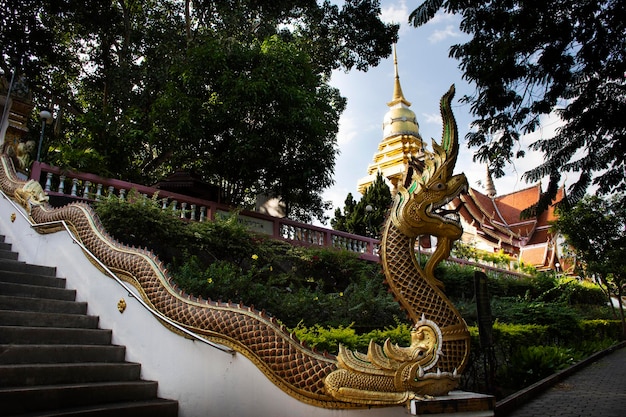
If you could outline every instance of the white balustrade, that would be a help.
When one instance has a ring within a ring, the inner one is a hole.
[[[89,180],[85,181],[83,191],[83,198],[87,199],[90,198],[89,194],[90,190],[90,187],[92,184]]]
[[[58,192],[62,194],[64,194],[65,181],[66,177],[65,175],[60,175],[59,179],[59,183]]]
[[[51,191],[51,187],[53,174],[50,172],[49,171],[46,175],[45,191]]]

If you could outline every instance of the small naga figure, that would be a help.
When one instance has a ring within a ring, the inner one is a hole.
[[[31,205],[40,205],[44,204],[48,202],[49,198],[45,193],[40,184],[36,181],[31,179],[26,182],[21,188],[17,188],[14,192],[14,196],[17,201],[25,208],[29,215],[31,211]]]
[[[367,354],[350,351],[341,346],[338,356],[338,368],[325,378],[326,389],[333,397],[345,401],[370,405],[401,404],[415,398],[444,395],[458,386],[461,372],[466,367],[469,353],[469,333],[465,322],[443,292],[443,286],[433,275],[437,264],[448,257],[453,243],[462,233],[458,211],[448,210],[444,206],[468,188],[465,174],[453,175],[458,152],[458,131],[449,105],[455,91],[453,85],[441,100],[441,111],[444,127],[441,146],[433,140],[433,153],[425,151],[423,159],[410,160],[386,223],[381,241],[381,254],[386,283],[414,323],[410,347],[400,347],[387,340],[382,347],[371,341]],[[415,240],[422,235],[437,236],[437,246],[424,267],[419,264],[415,252]]]

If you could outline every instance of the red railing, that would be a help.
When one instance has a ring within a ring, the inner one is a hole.
[[[214,202],[191,197],[176,193],[134,183],[100,177],[92,174],[69,171],[35,161],[32,166],[30,178],[39,182],[49,196],[53,197],[90,202],[113,196],[124,199],[132,189],[149,198],[156,198],[164,210],[171,210],[183,219],[190,221],[211,221],[217,216],[233,211],[232,207]],[[284,240],[296,245],[330,247],[358,253],[361,259],[378,262],[379,240],[301,223],[284,218],[279,218],[252,211],[241,211],[238,218],[251,230],[269,235],[277,239]]]
[[[189,221],[210,221],[221,214],[225,215],[235,210],[229,206],[168,191],[129,182],[105,178],[90,174],[69,171],[42,163],[34,162],[31,169],[31,179],[38,180],[49,196],[89,202],[112,196],[124,199],[132,189],[150,198],[156,196],[164,210],[171,210],[183,219]],[[239,211],[238,219],[250,229],[296,245],[330,247],[358,253],[360,258],[365,260],[379,262],[379,240],[293,221],[286,218],[279,218],[252,211]],[[451,257],[446,261],[485,270],[497,275],[507,275],[519,278],[526,275],[505,269]]]

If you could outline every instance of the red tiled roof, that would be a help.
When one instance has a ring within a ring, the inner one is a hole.
[[[546,261],[547,253],[548,249],[547,245],[537,245],[539,246],[525,247],[520,249],[520,257],[519,255],[520,262],[534,266],[544,266]]]
[[[550,222],[556,219],[553,205],[538,217],[521,219],[522,211],[536,204],[541,194],[541,185],[537,184],[528,188],[493,198],[493,199],[470,187],[469,193],[458,198],[452,202],[456,208],[462,201],[464,204],[459,213],[465,222],[476,227],[478,233],[482,238],[492,242],[499,242],[502,247],[507,246],[508,250],[518,252],[525,262],[538,267],[545,267],[550,266],[552,254],[548,244],[551,239],[549,228]],[[553,204],[561,201],[564,196],[564,190],[560,188]]]
[[[519,223],[521,220],[520,216],[522,211],[536,203],[540,197],[541,191],[541,185],[537,185],[505,195],[495,197],[494,202],[506,224],[512,224]]]

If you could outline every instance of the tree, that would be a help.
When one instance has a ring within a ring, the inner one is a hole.
[[[581,265],[584,275],[597,278],[606,288],[609,296],[614,296],[619,302],[619,309],[625,337],[626,337],[626,323],[622,298],[625,294],[626,286],[626,260],[624,256],[626,252],[626,208],[623,194],[619,194],[607,199],[602,199],[596,196],[582,198],[575,206],[560,205],[557,209],[558,218],[553,225],[554,229],[564,235],[567,243],[573,247],[577,260]]]
[[[469,145],[477,148],[475,159],[488,163],[496,176],[502,176],[505,164],[525,154],[519,147],[520,134],[532,133],[540,127],[540,117],[554,113],[562,119],[563,125],[553,137],[538,139],[530,148],[544,152],[544,162],[523,174],[526,181],[537,181],[549,175],[548,188],[537,208],[542,212],[555,196],[562,176],[568,172],[579,172],[581,178],[567,190],[571,201],[580,200],[591,184],[597,186],[599,195],[625,189],[626,121],[622,115],[626,113],[626,22],[622,17],[626,11],[626,3],[618,0],[600,1],[582,0],[549,1],[540,2],[524,0],[491,1],[427,0],[411,13],[409,20],[415,27],[427,23],[439,9],[462,15],[460,29],[473,37],[466,43],[452,46],[450,56],[458,59],[465,78],[476,85],[475,93],[461,99],[471,105],[471,111],[476,118],[472,124],[475,129],[467,135]]]
[[[149,184],[178,169],[194,170],[207,180],[223,187],[222,202],[245,207],[260,193],[279,196],[287,206],[289,216],[301,220],[322,219],[325,206],[319,195],[331,184],[337,150],[336,136],[339,117],[346,102],[328,82],[331,71],[338,68],[366,70],[389,54],[399,26],[382,23],[378,0],[347,0],[341,8],[326,1],[321,3],[311,0],[302,2],[233,0],[213,2],[185,0],[92,2],[79,0],[26,2],[32,9],[12,0],[2,5],[3,14],[0,35],[3,46],[0,65],[5,75],[15,71],[24,74],[38,94],[39,105],[53,103],[64,124],[51,146],[44,149],[44,162],[63,162],[71,169],[102,162],[98,173]],[[29,57],[28,65],[15,63],[23,56]],[[79,161],[67,159],[76,148]],[[53,51],[41,46],[44,38]]]
[[[346,198],[343,213],[339,207],[335,210],[335,216],[331,221],[331,225],[333,229],[347,232],[359,235],[377,238],[381,237],[381,229],[392,201],[391,192],[381,172],[379,172],[375,180],[366,190],[360,201],[356,202],[350,192]]]

